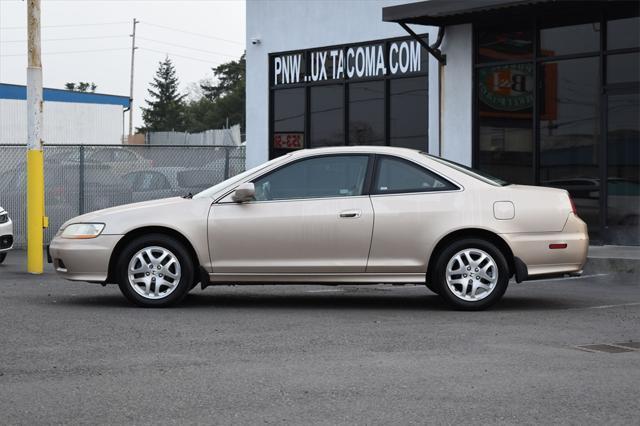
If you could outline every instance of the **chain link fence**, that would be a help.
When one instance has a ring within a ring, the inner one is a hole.
[[[45,204],[46,214],[49,218],[49,228],[45,230],[45,241],[47,245],[64,221],[80,214],[118,205],[147,200],[194,194],[243,171],[245,167],[245,148],[234,146],[150,146],[120,145],[45,145],[44,151],[45,167]],[[0,145],[0,205],[6,209],[14,222],[14,247],[19,248],[26,247],[26,147],[22,145]]]

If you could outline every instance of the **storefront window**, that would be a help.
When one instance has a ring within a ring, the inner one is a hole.
[[[612,238],[619,244],[634,245],[640,245],[640,98],[640,94],[636,92],[614,94],[608,95],[608,130],[607,139],[608,145],[607,221]]]
[[[306,143],[304,139],[305,119],[305,93],[303,88],[294,88],[275,91],[273,98],[273,139],[271,142],[274,156],[279,156],[284,154],[291,149],[300,149],[305,147]]]
[[[640,47],[640,17],[632,17],[630,18],[620,19],[608,21],[607,45],[607,49],[634,48]]]
[[[607,55],[607,83],[609,84],[633,82],[636,82],[640,80],[640,53],[631,53],[627,54]]]
[[[371,82],[353,83],[348,86],[349,95],[349,144],[354,145],[385,145],[385,140],[384,115],[385,107],[384,102],[385,98],[383,81],[373,81]]]
[[[583,23],[585,24],[562,26],[559,27],[540,29],[540,56],[556,56],[598,51],[600,44],[600,22]]]
[[[479,155],[478,162],[481,169],[504,180],[514,183],[531,184],[534,178],[532,171],[533,160],[532,127],[533,101],[533,65],[529,63],[479,68],[477,72],[479,139]]]
[[[325,86],[318,86],[310,88],[310,147],[314,147],[344,145],[344,87],[341,85],[329,85]]]
[[[540,72],[544,85],[541,90],[542,96],[549,108],[540,117],[540,185],[558,187],[568,190],[574,200],[579,215],[594,230],[598,229],[600,207],[599,194],[599,95],[598,87],[599,73],[599,61],[597,57],[554,62],[542,64]],[[545,85],[552,85],[556,88],[552,91],[546,89]]]
[[[482,63],[504,61],[515,61],[531,59],[533,52],[533,31],[520,29],[516,31],[502,30],[497,31],[493,30],[483,30],[478,32],[478,62]]]
[[[425,151],[428,143],[428,131],[427,90],[428,84],[426,76],[393,80],[390,83],[390,116],[389,120],[390,132],[390,145],[417,149]]]

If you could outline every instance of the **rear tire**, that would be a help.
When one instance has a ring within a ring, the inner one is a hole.
[[[435,283],[431,282],[427,282],[426,285],[427,288],[434,293],[438,295],[439,295],[440,290],[439,288]]]
[[[6,252],[2,252],[4,253],[0,253],[0,264],[3,263],[6,258],[7,254]]]
[[[194,276],[194,265],[189,253],[182,243],[171,237],[163,234],[149,234],[135,239],[128,244],[119,256],[116,267],[119,288],[127,299],[138,306],[152,308],[167,307],[179,303],[186,295],[191,288]]]
[[[507,262],[502,252],[493,244],[485,240],[474,238],[469,238],[453,242],[440,253],[437,259],[432,284],[438,288],[440,296],[451,306],[460,310],[479,310],[486,309],[500,300],[505,292],[509,281],[509,270]]]

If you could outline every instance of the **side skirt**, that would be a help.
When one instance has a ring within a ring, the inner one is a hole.
[[[378,284],[382,283],[399,284],[421,284],[425,283],[425,273],[383,274],[376,273],[330,274],[268,274],[260,273],[239,275],[235,274],[210,273],[207,285],[224,284],[232,283],[237,284]]]

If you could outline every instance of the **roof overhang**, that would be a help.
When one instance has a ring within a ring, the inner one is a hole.
[[[482,21],[495,23],[495,19],[518,19],[529,18],[534,13],[546,12],[567,14],[576,13],[583,14],[590,11],[597,12],[606,7],[609,11],[613,10],[617,13],[630,16],[637,13],[638,3],[634,1],[621,1],[617,0],[601,1],[533,0],[429,0],[382,8],[383,21],[404,24],[415,24],[441,27]]]

